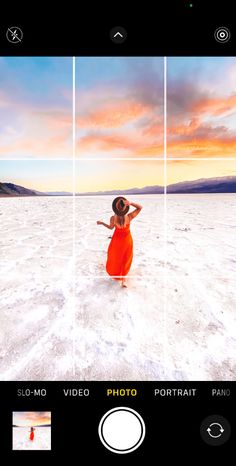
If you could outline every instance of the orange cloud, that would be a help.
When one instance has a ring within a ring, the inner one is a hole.
[[[135,153],[134,155],[136,156],[145,157],[161,157],[161,159],[164,155],[164,148],[163,144],[158,144],[154,145],[150,144],[151,145],[143,145],[143,146],[138,148]]]
[[[101,108],[95,110],[86,115],[80,116],[77,119],[77,126],[78,130],[85,127],[114,128],[120,127],[128,123],[134,121],[145,115],[150,111],[150,107],[140,102],[136,101],[120,101],[113,104],[106,104]]]
[[[93,134],[87,135],[83,137],[77,141],[77,155],[83,155],[86,153],[91,152],[93,155],[101,151],[107,152],[112,155],[113,151],[125,151],[125,155],[129,154],[131,156],[143,156],[141,157],[149,156],[153,157],[163,155],[163,134],[159,143],[153,140],[153,138],[143,137],[141,133],[138,135],[134,132],[131,134],[125,134],[123,133],[107,135],[108,134]]]
[[[156,146],[163,145],[163,101],[162,94],[158,92],[158,86],[156,81],[155,84],[156,87],[152,87],[152,81],[147,83],[144,79],[138,83],[135,81],[134,85],[130,88],[125,88],[118,83],[117,86],[112,85],[105,87],[95,87],[91,89],[82,91],[78,97],[77,109],[79,113],[76,120],[78,141],[77,144],[77,156],[102,156],[102,154],[111,156],[134,157],[156,156]],[[161,147],[161,155],[163,150]]]
[[[170,156],[187,156],[216,157],[229,157],[236,156],[236,139],[227,141],[222,139],[223,140],[219,140],[202,139],[199,138],[188,141],[184,141],[176,143],[174,142],[171,143],[167,142],[167,154]]]
[[[77,144],[78,152],[83,152],[84,149],[90,149],[94,148],[98,150],[108,151],[119,150],[134,150],[138,148],[138,143],[135,137],[130,135],[129,136],[122,134],[113,135],[95,134],[91,134],[86,136],[85,136],[80,139]]]
[[[51,424],[51,412],[14,412],[13,415],[13,424],[15,424],[19,426],[36,426],[48,424]]]
[[[35,412],[28,412],[26,418],[30,421],[34,423],[34,425],[46,424],[51,422],[51,414],[50,412],[46,412],[41,414],[39,411],[39,413]]]
[[[227,97],[225,96],[222,97],[208,98],[207,97],[200,99],[197,101],[193,103],[192,111],[195,112],[199,112],[200,114],[204,113],[215,116],[220,116],[229,113],[233,111],[236,111],[236,94],[233,94]]]
[[[158,137],[163,139],[164,135],[164,125],[163,121],[159,123],[155,123],[153,122],[149,125],[143,129],[142,134],[149,137],[154,138],[158,138]]]
[[[115,102],[110,104],[99,102],[99,108],[90,113],[77,118],[77,133],[78,137],[77,148],[77,156],[86,156],[90,154],[93,156],[97,153],[105,152],[112,156],[116,151],[121,152],[121,156],[141,157],[162,155],[163,151],[163,126],[162,117],[157,117],[157,110],[150,105],[137,100],[131,99],[130,100]],[[130,128],[127,127],[128,123]]]
[[[168,155],[176,157],[189,157],[193,156],[200,157],[236,157],[235,147],[236,141],[236,93],[226,94],[222,94],[205,89],[199,84],[199,80],[195,81],[186,76],[184,81],[173,81],[168,89],[167,108],[167,135]]]
[[[232,157],[236,156],[236,132],[223,125],[214,126],[214,120],[210,123],[201,120],[200,116],[191,119],[188,123],[184,122],[177,125],[172,124],[168,127],[167,134],[167,140],[168,154],[176,157],[191,156],[214,157],[226,157],[230,156]],[[175,121],[172,117],[172,123]]]
[[[194,133],[201,125],[199,118],[194,118],[187,124],[181,124],[174,126],[174,125],[169,128],[167,128],[167,132],[170,136],[177,135],[182,135],[180,136],[186,135],[190,135]]]
[[[33,138],[18,138],[15,142],[4,144],[6,145],[1,144],[0,149],[0,156],[6,157],[6,155],[11,158],[22,158],[18,155],[24,153],[25,158],[30,157],[30,158],[35,157],[49,159],[52,157],[59,158],[68,158],[72,157],[71,140],[67,140],[67,136],[63,135],[57,135],[53,137],[46,138],[39,135],[37,139]]]

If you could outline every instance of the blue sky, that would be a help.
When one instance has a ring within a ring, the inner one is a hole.
[[[72,148],[72,58],[15,57],[2,58],[0,60],[0,158],[7,159],[71,158]]]

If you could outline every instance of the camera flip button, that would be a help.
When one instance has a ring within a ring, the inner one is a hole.
[[[216,415],[212,415],[204,419],[201,425],[200,429],[200,433],[203,440],[205,442],[209,445],[216,446],[221,445],[228,441],[231,433],[231,428],[228,420],[221,416]]]

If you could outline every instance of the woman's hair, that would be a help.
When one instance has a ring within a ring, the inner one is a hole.
[[[119,215],[118,217],[117,215],[117,219],[120,226],[123,226],[125,222],[125,216],[123,215]],[[123,199],[120,199],[119,202],[120,207],[123,209],[125,205]]]
[[[120,199],[119,203],[122,209],[123,209],[125,204],[124,203],[123,199]]]

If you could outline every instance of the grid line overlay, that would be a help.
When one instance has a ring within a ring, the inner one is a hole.
[[[107,157],[92,158],[88,157],[84,158],[80,157],[76,158],[76,153],[75,156],[75,162],[84,161],[117,161],[115,160],[122,161],[160,161],[164,162],[164,157],[124,157],[116,157],[112,159]],[[167,163],[170,161],[180,161],[178,160],[187,161],[191,160],[196,161],[200,161],[204,160],[209,161],[215,161],[220,160],[225,161],[232,160],[236,161],[236,157],[201,157],[172,157],[167,155]],[[35,159],[29,158],[7,158],[9,159],[0,158],[0,160],[9,162],[14,161],[26,161],[30,162],[45,161],[46,158],[39,158]],[[73,162],[73,155],[72,158],[50,158],[52,159],[47,158],[46,160],[50,162],[62,161]]]
[[[75,325],[76,317],[75,312],[76,308],[75,301],[76,303],[75,296],[75,290],[76,256],[75,246],[76,236],[76,227],[75,222],[76,218],[75,209],[76,180],[75,152],[76,146],[76,122],[75,113],[76,109],[75,107],[76,103],[75,94],[75,57],[73,57],[72,70],[73,73],[72,82],[73,89],[72,90],[73,99],[72,108],[72,139],[73,171],[73,223],[72,221],[73,229],[73,246],[72,251],[73,249],[72,268],[72,308],[73,306],[72,313],[72,332],[73,344],[72,353],[73,357],[72,366],[72,375],[75,376]]]
[[[164,294],[163,299],[164,297],[163,305],[164,303],[163,318],[164,322],[163,349],[164,355],[163,353],[165,363],[164,364],[164,368],[165,380],[166,378],[166,372],[167,350],[168,346],[167,333],[167,59],[168,58],[164,57],[164,142],[164,202],[164,253],[164,278],[163,276],[164,281],[163,285],[164,289]]]
[[[56,163],[62,161],[66,161],[71,164],[72,170],[72,184],[73,188],[71,197],[73,217],[72,222],[72,254],[71,261],[73,274],[71,287],[72,291],[71,298],[71,308],[68,314],[72,319],[72,376],[76,376],[76,279],[76,241],[78,236],[78,232],[76,226],[76,202],[79,203],[79,197],[75,195],[78,188],[78,183],[76,184],[78,176],[80,163],[87,161],[108,161],[112,162],[121,161],[131,161],[135,163],[139,161],[154,162],[163,162],[164,183],[163,206],[164,252],[164,270],[161,272],[163,280],[163,287],[164,309],[159,312],[163,312],[163,323],[165,331],[163,337],[163,352],[165,379],[166,379],[168,352],[168,331],[167,327],[168,305],[168,275],[167,270],[168,244],[167,240],[168,232],[168,164],[177,161],[197,161],[200,163],[203,161],[211,161],[213,164],[218,161],[227,161],[231,160],[236,162],[236,157],[168,157],[167,135],[168,119],[168,57],[163,57],[163,74],[164,78],[163,85],[164,101],[163,111],[164,109],[163,120],[163,157],[116,157],[112,159],[107,157],[100,157],[96,158],[90,157],[76,157],[76,136],[78,129],[76,125],[76,57],[72,57],[72,146],[71,148],[72,158],[57,158],[47,159],[48,161]],[[77,273],[77,277],[88,280],[96,279],[111,280],[111,277],[104,273],[103,275],[86,275]],[[41,160],[45,161],[45,158],[38,158],[34,160],[27,158],[16,159],[10,158],[6,160],[10,162],[18,161],[37,162]],[[131,272],[128,276],[133,278],[143,280],[145,277],[135,274]],[[148,275],[146,278],[156,278],[156,275]]]

